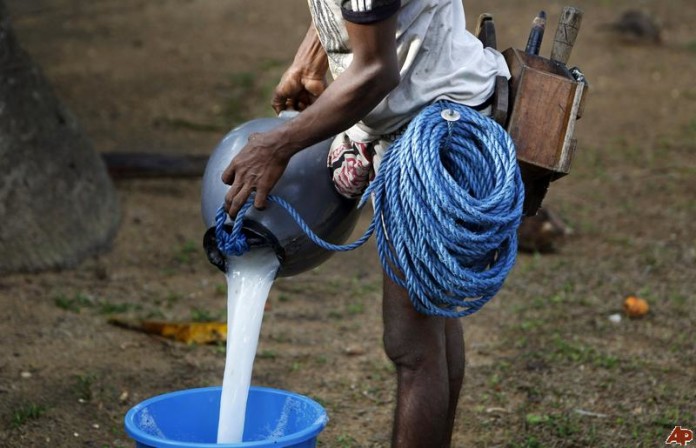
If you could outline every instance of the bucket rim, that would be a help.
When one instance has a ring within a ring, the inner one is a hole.
[[[240,448],[269,446],[269,440],[264,440],[234,443],[225,443],[221,444],[215,443],[187,442],[164,439],[154,436],[141,430],[135,422],[135,415],[142,409],[154,403],[170,397],[205,392],[214,392],[223,390],[221,386],[204,387],[185,389],[153,396],[133,406],[126,414],[124,418],[125,429],[128,436],[137,442],[151,445],[157,448]],[[274,439],[270,442],[275,446],[289,446],[318,436],[328,422],[328,416],[323,406],[313,399],[304,395],[295,392],[264,386],[250,386],[249,391],[261,392],[293,397],[309,403],[320,411],[320,415],[316,421],[303,430]]]

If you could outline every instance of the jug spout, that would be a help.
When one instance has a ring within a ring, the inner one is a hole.
[[[203,247],[209,262],[223,272],[227,271],[226,257],[221,253],[217,245],[216,231],[216,227],[210,227],[205,233],[203,239]]]
[[[284,255],[284,251],[276,237],[271,233],[252,222],[246,222],[242,231],[250,248],[256,248],[269,247],[273,249],[281,264],[283,263]],[[205,232],[203,240],[203,246],[209,262],[223,272],[227,272],[227,256],[220,251],[216,235],[216,227],[211,227]],[[233,226],[229,225],[223,226],[227,232],[231,232]]]

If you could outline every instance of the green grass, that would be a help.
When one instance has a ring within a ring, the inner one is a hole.
[[[186,240],[182,245],[178,247],[174,255],[174,259],[179,263],[189,265],[193,262],[193,257],[200,252],[199,246],[196,242],[191,240]]]
[[[507,444],[508,448],[542,448],[545,446],[540,442],[533,436],[528,436],[525,440],[517,443],[513,443],[508,445]]]
[[[594,348],[582,344],[577,342],[565,339],[558,335],[555,335],[552,342],[555,349],[551,355],[552,361],[561,361],[570,362],[576,364],[590,364],[600,368],[612,369],[618,366],[619,361],[617,357],[603,353]]]
[[[75,382],[74,389],[77,395],[80,400],[88,401],[92,400],[93,396],[92,387],[97,378],[96,374],[87,373],[89,374],[77,375],[75,378]]]
[[[66,311],[70,311],[76,313],[80,313],[83,308],[88,307],[93,307],[95,302],[95,301],[92,297],[82,293],[77,293],[71,297],[62,294],[56,297],[54,300],[55,305],[60,308]]]
[[[33,420],[39,419],[47,410],[45,406],[33,403],[26,404],[23,404],[17,409],[12,412],[11,425],[15,429],[20,427]]]
[[[328,317],[332,319],[338,320],[343,318],[344,316],[342,312],[335,310],[330,310],[328,313]]]
[[[355,301],[348,304],[346,308],[346,312],[350,315],[356,315],[363,314],[365,310],[365,307],[363,302],[359,301]]]
[[[99,303],[98,308],[98,312],[105,315],[126,313],[127,312],[133,310],[141,309],[142,307],[139,305],[128,303],[113,303],[104,301]]]
[[[356,440],[351,436],[347,434],[344,433],[340,434],[336,437],[336,446],[342,448],[348,448],[355,447],[359,446]]]
[[[261,350],[256,356],[257,358],[262,359],[266,359],[275,360],[277,357],[277,352],[273,350]]]
[[[211,322],[220,321],[222,313],[221,311],[215,312],[208,310],[200,308],[195,307],[190,310],[191,320],[195,322]]]
[[[688,42],[685,45],[686,50],[693,53],[696,53],[696,40],[692,40]]]
[[[230,75],[227,87],[224,93],[224,98],[221,110],[221,118],[226,125],[239,123],[250,118],[257,118],[263,116],[276,116],[269,106],[273,92],[281,76],[285,63],[280,61],[272,60],[261,61],[260,65],[249,71],[238,72]]]
[[[87,309],[95,311],[100,314],[108,315],[128,312],[128,311],[141,309],[142,305],[129,303],[116,303],[101,299],[96,298],[88,294],[82,293],[77,293],[71,296],[61,294],[54,298],[54,302],[57,307],[64,310],[78,314]]]

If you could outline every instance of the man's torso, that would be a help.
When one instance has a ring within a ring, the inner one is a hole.
[[[371,141],[382,135],[394,132],[403,126],[425,106],[440,99],[446,99],[470,106],[476,106],[486,101],[493,91],[495,75],[509,76],[509,71],[501,54],[491,49],[484,49],[479,40],[466,30],[464,9],[460,0],[401,0],[398,11],[396,40],[401,79],[400,84],[361,121],[347,132],[354,141]],[[351,63],[352,55],[340,0],[308,0],[315,27],[328,57],[330,69],[334,78],[340,76]],[[393,0],[353,0],[354,4],[367,14],[370,9],[383,8]],[[351,2],[347,1],[343,8],[351,9]]]

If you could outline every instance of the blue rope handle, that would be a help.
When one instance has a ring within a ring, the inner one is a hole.
[[[515,262],[517,249],[517,228],[521,220],[524,191],[513,142],[505,130],[492,120],[465,106],[443,100],[426,108],[413,119],[402,136],[397,139],[384,156],[379,172],[364,194],[358,207],[362,207],[370,196],[374,199],[374,217],[365,233],[353,243],[342,245],[329,244],[313,232],[290,204],[281,198],[271,195],[268,199],[284,208],[314,243],[328,251],[347,251],[359,247],[375,232],[381,265],[394,282],[406,289],[416,310],[425,314],[448,317],[462,317],[476,312],[498,292]],[[216,218],[216,235],[221,253],[228,255],[241,255],[250,249],[241,230],[243,217],[254,200],[250,198],[240,210],[229,233],[223,228],[227,217],[223,207],[219,208]]]
[[[250,250],[246,237],[242,232],[243,217],[248,209],[253,205],[253,197],[250,197],[244,205],[239,211],[229,233],[224,226],[227,216],[223,205],[219,208],[216,214],[216,238],[218,242],[218,247],[223,254],[229,256],[238,256],[242,255]],[[328,251],[344,252],[356,249],[366,242],[371,236],[374,231],[375,226],[374,221],[370,224],[364,234],[357,240],[352,243],[344,245],[333,244],[324,240],[313,231],[295,209],[285,200],[275,195],[268,195],[269,202],[275,203],[284,208],[310,240],[320,247]],[[362,201],[359,206],[362,206]]]

